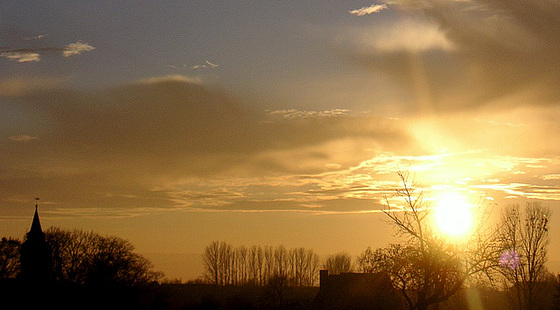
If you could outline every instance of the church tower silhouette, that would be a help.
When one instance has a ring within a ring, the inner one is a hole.
[[[41,227],[38,211],[38,197],[35,207],[35,211],[31,227],[26,236],[25,240],[21,246],[20,253],[20,278],[24,281],[32,283],[40,283],[49,282],[52,277],[52,254],[51,249],[46,240],[45,235]]]

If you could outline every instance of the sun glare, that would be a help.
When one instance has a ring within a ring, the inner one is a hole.
[[[458,193],[445,193],[438,196],[435,201],[436,205],[434,210],[435,214],[435,224],[440,233],[449,238],[455,239],[467,236],[472,231],[473,221],[472,208],[465,196]]]

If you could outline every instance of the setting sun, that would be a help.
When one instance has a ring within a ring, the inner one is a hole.
[[[435,222],[438,230],[444,235],[451,238],[455,238],[465,236],[471,231],[473,223],[473,217],[470,205],[465,197],[458,193],[445,193],[436,198],[435,213]]]
[[[30,229],[37,201],[42,226],[126,239],[165,276],[162,283],[219,283],[204,263],[205,249],[216,241],[233,255],[224,260],[237,266],[222,275],[237,285],[266,286],[271,277],[260,272],[258,282],[246,274],[265,268],[238,262],[275,254],[296,259],[291,250],[314,250],[321,260],[307,264],[322,269],[330,255],[350,254],[352,263],[369,248],[368,254],[400,253],[395,262],[415,266],[418,257],[412,249],[426,241],[431,254],[456,251],[468,265],[479,244],[489,234],[504,227],[509,206],[520,205],[520,221],[526,203],[540,203],[556,212],[550,220],[550,242],[546,270],[560,275],[560,139],[555,136],[560,130],[560,0],[528,0],[521,2],[501,0],[258,1],[5,1],[0,0],[0,253],[6,245],[14,255],[13,273],[22,268],[16,239],[23,243]],[[496,265],[496,272],[515,274],[526,258],[513,242],[480,254],[495,255],[483,267]],[[53,256],[51,271],[72,271],[68,277],[85,284],[84,278],[93,273],[96,283],[99,272],[78,274],[74,267],[62,268],[62,260]],[[269,268],[289,285],[312,284],[284,274],[284,266],[268,256]],[[356,271],[373,271],[393,264],[385,259],[363,259],[376,266],[353,266]],[[0,261],[0,293],[5,279],[19,281],[15,274],[6,275],[4,256]],[[421,296],[420,301],[438,301],[452,295],[437,285],[428,284],[442,292],[437,297]],[[232,304],[224,292],[224,300],[211,299],[220,309]],[[319,269],[307,274],[319,285]],[[506,231],[501,239],[524,239]],[[489,301],[483,308],[509,308]],[[503,302],[520,300],[503,296],[495,293]],[[254,305],[270,308],[268,300]],[[404,292],[419,295],[409,285]]]

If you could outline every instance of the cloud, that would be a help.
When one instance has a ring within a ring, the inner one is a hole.
[[[236,201],[241,202],[234,207],[242,208],[242,201],[281,198],[283,190],[300,191],[300,180],[294,179],[293,186],[286,183],[292,174],[313,174],[352,166],[371,156],[371,147],[388,148],[397,145],[406,145],[407,137],[396,123],[373,117],[356,117],[345,114],[345,110],[300,113],[303,117],[286,118],[255,111],[233,100],[227,94],[178,75],[141,80],[137,82],[105,89],[87,91],[74,89],[37,89],[21,88],[5,99],[14,104],[8,111],[23,120],[13,129],[22,132],[41,132],[39,143],[13,143],[33,138],[33,136],[0,140],[2,151],[0,189],[5,199],[25,196],[30,187],[40,193],[48,193],[49,199],[59,206],[73,206],[81,208],[136,208],[140,206],[167,208],[187,207],[182,201],[190,200],[201,208],[224,208]],[[301,208],[298,203],[286,209]],[[321,117],[304,117],[315,113]],[[6,200],[0,200],[0,207],[4,206]],[[205,199],[204,192],[212,196]]]
[[[36,137],[28,135],[18,135],[16,136],[10,136],[9,139],[13,141],[20,142],[26,142],[39,139]]]
[[[275,116],[279,116],[282,118],[287,119],[310,118],[335,117],[340,116],[345,116],[351,111],[347,109],[337,109],[322,111],[302,111],[294,109],[284,109],[282,110],[278,110],[270,111],[268,115]]]
[[[195,65],[190,68],[194,69],[198,69],[209,68],[213,69],[218,67],[219,65],[212,63],[208,61],[205,62],[207,63],[200,65]]]
[[[291,109],[268,111],[250,110],[258,104],[241,104],[223,92],[193,81],[189,77],[174,75],[141,80],[130,84],[86,91],[41,85],[36,88],[24,87],[6,97],[2,91],[0,99],[10,104],[0,106],[2,115],[9,114],[20,120],[12,131],[25,134],[17,136],[4,131],[5,139],[0,139],[0,193],[0,211],[21,207],[28,202],[14,203],[31,192],[49,199],[58,215],[93,217],[97,209],[103,217],[135,215],[163,210],[187,210],[191,212],[304,212],[312,214],[372,213],[381,207],[379,201],[393,193],[398,184],[394,171],[405,168],[428,184],[459,184],[476,195],[514,195],[544,199],[558,199],[557,184],[558,160],[548,160],[534,156],[542,150],[524,148],[534,155],[496,156],[483,151],[501,145],[498,153],[513,154],[508,151],[536,141],[532,131],[531,115],[525,111],[517,111],[520,116],[505,115],[492,117],[496,122],[482,122],[478,117],[468,122],[464,114],[439,127],[405,119],[388,119],[353,113],[346,109],[310,111]],[[444,153],[432,152],[432,146],[439,151],[442,146],[453,149],[457,141],[468,140],[468,148]],[[542,125],[543,132],[558,132],[558,122]],[[522,119],[528,126],[512,126]],[[557,147],[546,151],[557,156]],[[35,132],[41,132],[40,139],[36,139]],[[482,141],[473,140],[471,133]]]
[[[560,47],[560,2],[524,1],[522,6],[516,2],[502,0],[482,1],[448,1],[430,0],[420,1],[396,0],[390,2],[392,8],[401,12],[398,21],[383,21],[374,28],[360,28],[361,35],[352,36],[353,43],[343,39],[341,46],[357,64],[383,74],[391,79],[400,87],[410,93],[424,112],[450,111],[488,107],[506,107],[527,105],[538,106],[557,104],[560,99],[560,90],[557,86],[560,82],[560,59],[555,56]],[[405,24],[427,26],[416,29],[401,27]]]
[[[208,61],[206,61],[206,64],[211,68],[215,68],[219,66],[219,65],[212,63]]]
[[[51,202],[57,216],[109,217],[138,215],[166,210],[185,210],[191,212],[301,212],[315,215],[378,212],[383,197],[390,197],[398,186],[395,170],[406,169],[426,184],[426,191],[437,190],[431,184],[457,185],[475,196],[504,198],[510,196],[558,200],[557,172],[560,165],[559,160],[534,156],[541,151],[531,147],[532,155],[495,156],[484,150],[500,144],[513,148],[535,142],[532,130],[531,115],[525,111],[517,111],[528,126],[509,126],[522,118],[510,114],[492,118],[496,122],[484,122],[475,117],[470,123],[463,114],[460,119],[448,119],[449,124],[429,127],[408,119],[387,119],[355,114],[346,109],[307,111],[292,109],[256,112],[247,107],[258,104],[240,104],[225,93],[178,75],[143,80],[106,89],[85,90],[38,87],[34,89],[28,87],[1,99],[11,103],[0,107],[22,121],[13,129],[26,134],[17,136],[2,132],[7,139],[0,139],[1,156],[0,165],[0,210],[18,210],[29,201],[17,202],[31,191]],[[468,148],[445,153],[431,152],[431,144],[453,148],[460,139],[468,140]],[[558,122],[542,125],[549,132],[558,132]],[[470,140],[473,132],[484,142]],[[41,132],[40,139],[36,139],[33,132]],[[558,155],[557,149],[551,149],[549,154]]]
[[[5,79],[0,81],[0,92],[1,96],[6,97],[17,97],[34,90],[41,89],[51,89],[60,85],[65,79],[50,75],[47,78],[46,76],[34,75],[36,76],[21,78],[23,77]]]
[[[78,41],[78,42],[70,44],[62,48],[58,47],[40,47],[36,48],[14,49],[5,49],[0,51],[0,56],[12,61],[21,62],[19,63],[28,62],[38,62],[41,60],[41,56],[47,53],[58,52],[62,52],[62,56],[66,58],[75,55],[79,55],[87,51],[91,51],[96,48],[84,42]]]
[[[66,46],[63,51],[63,55],[64,57],[68,57],[76,55],[80,55],[84,52],[91,51],[95,49],[96,48],[84,42],[79,41],[75,43],[72,43]]]
[[[395,195],[395,190],[401,186],[394,173],[400,168],[410,172],[417,190],[422,190],[427,200],[442,191],[461,191],[467,193],[473,204],[479,205],[499,199],[500,203],[507,199],[533,199],[557,201],[560,197],[560,189],[556,183],[557,177],[546,178],[547,172],[555,171],[560,163],[557,159],[531,158],[492,155],[483,151],[433,155],[403,156],[388,152],[380,152],[373,154],[371,158],[351,167],[323,173],[300,175],[295,174],[249,178],[242,178],[234,176],[227,180],[215,180],[201,187],[201,179],[193,179],[176,185],[169,192],[176,204],[192,211],[203,212],[307,212],[315,214],[340,214],[378,212],[386,198],[396,205],[403,202]],[[512,174],[513,170],[521,173]]]
[[[8,59],[9,60],[19,62],[21,63],[26,62],[36,62],[40,61],[40,54],[39,54],[35,52],[19,52],[16,51],[12,52],[4,52],[0,53],[0,57],[3,57]]]
[[[28,37],[24,37],[23,40],[26,41],[35,41],[44,39],[44,38],[48,36],[46,35],[36,35],[38,36]]]
[[[186,69],[202,69],[207,68],[214,69],[220,66],[217,64],[215,64],[209,61],[206,61],[205,64],[194,65],[190,66],[186,64],[182,64],[181,66],[174,65],[168,64],[170,65],[166,65],[166,67],[175,70],[177,70],[181,68]]]
[[[358,16],[362,16],[371,14],[379,12],[388,8],[389,7],[385,4],[375,4],[368,7],[364,7],[355,10],[349,11],[350,14]]]
[[[137,83],[144,84],[155,84],[169,82],[179,82],[183,83],[202,84],[202,80],[198,77],[191,77],[178,74],[174,75],[170,75],[154,77],[142,79],[138,80]]]
[[[421,53],[433,51],[439,51],[452,52],[455,48],[453,43],[439,27],[438,25],[432,22],[413,20],[408,20],[404,21],[398,21],[388,25],[380,25],[375,33],[365,29],[354,30],[347,35],[352,37],[358,47],[363,49],[372,50],[377,53],[382,54],[406,52],[409,53]]]

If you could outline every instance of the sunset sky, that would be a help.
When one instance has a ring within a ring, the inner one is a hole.
[[[214,239],[237,245],[280,245],[311,248],[323,255],[346,251],[355,256],[370,246],[381,247],[395,241],[394,231],[381,211],[384,198],[392,196],[398,186],[397,170],[407,171],[432,199],[442,192],[458,192],[475,205],[496,210],[508,204],[540,201],[553,210],[550,251],[551,269],[560,273],[560,163],[560,0],[397,0],[377,2],[320,0],[246,1],[73,1],[2,1],[0,5],[0,236],[21,238],[30,227],[36,197],[40,197],[40,213],[43,227],[78,228],[129,239],[140,253],[155,255],[200,254]],[[189,272],[167,270],[167,277],[188,277],[201,271]]]

